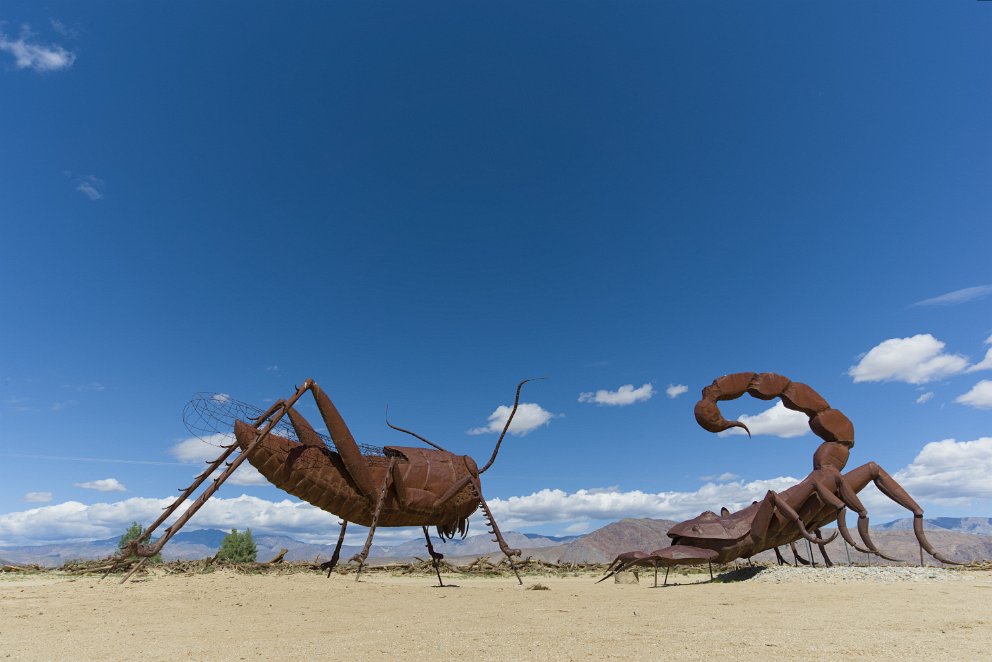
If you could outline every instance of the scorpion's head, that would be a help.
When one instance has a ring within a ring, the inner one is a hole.
[[[677,539],[701,540],[726,537],[726,527],[722,517],[711,511],[706,511],[698,516],[675,525],[668,531],[668,536]]]
[[[677,524],[670,529],[667,535],[673,539],[673,544],[684,544],[713,549],[719,548],[723,549],[743,539],[750,531],[750,524],[754,516],[754,512],[759,505],[755,503],[746,508],[731,513],[726,507],[722,508],[719,515],[711,511],[707,511],[694,518]]]

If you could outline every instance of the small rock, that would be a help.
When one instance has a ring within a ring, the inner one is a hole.
[[[614,580],[615,584],[639,584],[639,577],[637,571],[624,571],[614,575]]]

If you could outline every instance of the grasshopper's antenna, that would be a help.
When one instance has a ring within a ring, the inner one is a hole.
[[[522,380],[518,385],[516,391],[514,404],[507,421],[497,442],[491,457],[487,464],[479,471],[479,476],[490,468],[497,456],[501,444],[510,426],[518,407],[521,390],[524,384],[530,381],[534,381],[544,379],[543,377],[540,378],[533,378]]]
[[[437,444],[412,431],[391,424],[388,419],[388,403],[386,406],[386,421],[387,426],[395,430],[408,434],[441,451],[448,452],[448,451]]]

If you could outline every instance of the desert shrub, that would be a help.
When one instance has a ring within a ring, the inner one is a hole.
[[[119,550],[123,551],[129,542],[140,537],[144,531],[143,527],[137,522],[132,523],[120,538],[118,545]],[[162,563],[161,552],[148,559],[149,563]],[[130,554],[130,560],[137,560],[140,558],[135,554]],[[150,541],[146,541],[146,544],[150,544]]]
[[[256,561],[257,549],[251,533],[250,529],[246,529],[243,533],[239,533],[236,529],[232,529],[230,533],[225,535],[217,555],[217,559],[233,563],[252,563]]]

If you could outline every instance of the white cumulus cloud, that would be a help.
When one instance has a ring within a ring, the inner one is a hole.
[[[964,371],[969,366],[966,358],[959,355],[943,353],[945,343],[940,341],[930,334],[919,334],[908,338],[894,338],[883,341],[863,355],[857,365],[850,367],[848,373],[855,382],[900,381],[912,384],[922,384]]]
[[[949,439],[927,443],[910,464],[892,476],[914,497],[923,497],[948,499],[961,498],[992,498],[992,441],[992,437],[982,437],[971,441],[959,441]]]
[[[914,401],[918,404],[923,404],[931,400],[934,396],[934,392],[928,391],[923,393]]]
[[[34,41],[33,36],[29,29],[25,26],[17,39],[13,39],[0,32],[0,51],[6,52],[13,56],[15,67],[19,69],[28,69],[38,72],[49,72],[69,68],[75,60],[75,54],[58,45],[45,45]]]
[[[781,477],[773,479],[745,482],[708,483],[691,492],[665,491],[656,493],[637,491],[606,491],[581,489],[571,493],[558,489],[544,489],[525,496],[516,496],[505,499],[496,498],[488,502],[502,528],[576,520],[606,520],[641,517],[680,519],[692,517],[706,510],[718,511],[723,506],[736,510],[764,497],[769,490],[782,491],[798,482],[796,478]]]
[[[106,478],[85,482],[75,483],[74,486],[80,488],[94,490],[104,492],[121,492],[126,491],[126,487],[115,478]]]
[[[985,370],[992,370],[992,346],[986,352],[986,354],[983,360],[971,366],[967,370],[967,372],[973,372]],[[985,344],[992,345],[992,336],[990,336],[985,340]]]
[[[229,445],[235,441],[233,434],[218,433],[201,437],[191,437],[181,441],[170,448],[169,453],[181,462],[192,463],[210,462],[217,458],[223,451],[222,446]]]
[[[988,409],[992,408],[992,380],[981,380],[967,392],[955,398],[955,402],[980,409]]]
[[[540,427],[547,425],[556,415],[545,410],[536,403],[520,403],[515,414],[508,432],[514,435],[522,436]],[[487,425],[468,430],[468,434],[475,435],[501,432],[507,421],[512,410],[509,406],[501,405],[489,416]]]
[[[120,535],[133,520],[148,526],[172,503],[172,498],[155,499],[135,497],[112,503],[84,504],[73,501],[0,515],[0,545],[43,544],[56,541],[102,539]],[[197,528],[240,529],[249,527],[256,533],[276,533],[311,541],[316,535],[325,540],[333,538],[339,529],[336,517],[309,504],[286,499],[276,502],[243,495],[228,499],[216,497],[209,499],[193,519]],[[184,512],[190,502],[186,502],[166,522],[167,526]]]
[[[809,432],[809,419],[805,414],[786,408],[780,400],[770,408],[756,415],[741,415],[738,420],[747,426],[752,435],[766,435],[787,438],[799,437]],[[718,434],[722,436],[747,434],[742,428],[732,428]]]
[[[653,384],[648,383],[636,388],[631,384],[620,386],[617,390],[611,391],[602,389],[595,392],[588,392],[580,393],[577,401],[595,403],[601,405],[624,406],[649,400],[654,394]]]
[[[688,386],[683,384],[679,384],[675,385],[670,384],[666,389],[666,393],[668,397],[673,399],[687,392],[688,392]]]
[[[769,489],[781,492],[797,483],[799,479],[788,476],[745,482],[730,473],[702,477],[708,482],[695,490],[648,492],[638,490],[624,491],[615,486],[567,491],[547,488],[526,495],[488,500],[502,530],[524,530],[542,525],[577,533],[591,529],[592,523],[630,517],[646,517],[682,520],[708,510],[717,512],[724,506],[734,511],[763,498]],[[104,539],[120,535],[132,521],[149,525],[173,499],[134,498],[111,503],[84,504],[73,501],[0,515],[0,545],[41,544],[66,540]],[[992,499],[992,436],[969,441],[943,440],[925,444],[910,465],[892,474],[925,508],[935,503],[969,507],[973,499]],[[244,495],[234,498],[211,498],[190,523],[197,528],[251,528],[254,532],[287,535],[310,542],[334,542],[338,528],[338,518],[303,502],[289,500],[273,501]],[[860,495],[877,523],[879,517],[902,516],[907,512],[869,485]],[[375,539],[384,545],[411,537],[411,530],[386,530]],[[348,544],[361,542],[365,534],[354,533]],[[170,523],[188,507],[187,501],[166,523]]]
[[[22,501],[34,503],[46,503],[51,501],[53,497],[52,492],[28,492],[22,497]]]
[[[222,446],[228,445],[235,442],[233,434],[216,433],[202,438],[192,437],[182,440],[169,449],[169,453],[183,463],[194,464],[201,464],[211,462],[217,458],[223,451]],[[233,485],[250,486],[260,486],[270,484],[255,468],[245,460],[226,482]],[[220,475],[220,471],[212,473],[211,478],[215,478]]]
[[[272,484],[252,466],[245,461],[228,479],[225,484],[244,486],[263,486]],[[217,478],[221,473],[220,469],[211,474],[211,478]]]

